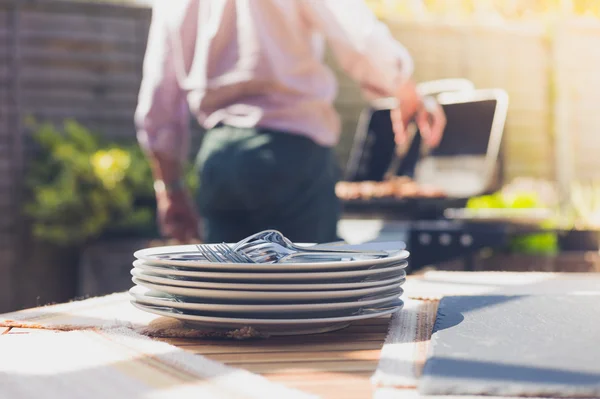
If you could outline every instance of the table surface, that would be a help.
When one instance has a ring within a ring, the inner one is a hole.
[[[274,337],[264,340],[240,341],[227,341],[172,338],[161,340],[193,353],[201,354],[211,359],[264,376],[270,380],[325,398],[368,398],[373,396],[373,389],[370,379],[378,364],[379,354],[388,330],[389,317],[359,321],[347,328],[336,332],[315,335],[282,337]],[[14,328],[0,328],[0,336],[14,334],[35,334],[54,333],[47,330]]]
[[[275,382],[326,398],[372,398],[375,391],[370,379],[377,368],[380,352],[388,331],[390,316],[377,318],[357,321],[349,327],[339,331],[323,334],[300,336],[274,337],[265,340],[239,341],[226,341],[199,339],[161,339],[166,342],[188,351],[206,356],[208,358],[261,375]],[[477,276],[484,273],[455,273],[456,281],[439,281],[435,277],[429,281],[418,276],[408,276],[407,285],[411,283],[415,290],[426,293],[430,290],[442,294],[446,291],[450,296],[457,287],[470,290],[477,289],[472,294],[476,293],[486,284],[481,281],[471,281]],[[0,336],[14,334],[45,334],[54,332],[46,330],[14,328],[0,328]],[[590,289],[600,286],[600,273],[592,275],[583,275],[579,274],[576,278],[580,287],[584,283],[591,284]],[[416,391],[398,391],[387,397],[405,397],[416,396]],[[542,293],[556,291],[556,286],[541,286],[537,289]],[[515,274],[506,273],[512,277],[505,280],[509,287],[514,284]],[[493,278],[485,277],[487,283],[501,283],[495,274]],[[556,284],[570,279],[564,275],[559,279],[553,280]],[[532,285],[523,284],[519,288],[529,292]]]

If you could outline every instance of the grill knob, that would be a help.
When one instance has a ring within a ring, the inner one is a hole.
[[[460,238],[460,242],[464,247],[468,247],[472,245],[473,241],[473,239],[471,235],[467,234],[463,234]]]
[[[452,241],[452,238],[450,234],[443,234],[441,235],[440,236],[439,241],[441,245],[446,246],[450,245]]]

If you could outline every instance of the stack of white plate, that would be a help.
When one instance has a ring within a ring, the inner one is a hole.
[[[214,330],[227,330],[250,327],[268,335],[283,335],[317,333],[344,328],[354,321],[389,314],[403,308],[401,285],[405,282],[408,253],[396,244],[396,248],[387,248],[390,256],[377,258],[359,257],[341,259],[337,261],[285,263],[218,263],[209,261],[201,255],[195,245],[186,245],[150,248],[137,251],[134,255],[137,259],[131,272],[135,285],[130,291],[133,305],[143,310],[160,315],[179,319],[196,328]]]

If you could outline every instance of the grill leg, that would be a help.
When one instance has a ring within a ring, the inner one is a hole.
[[[475,270],[475,255],[473,254],[469,254],[465,256],[464,261],[464,269],[465,271],[474,272]]]

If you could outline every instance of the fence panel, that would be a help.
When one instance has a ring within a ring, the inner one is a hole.
[[[571,162],[570,169],[571,179],[594,180],[599,180],[600,160],[600,116],[598,104],[600,104],[600,55],[597,50],[600,42],[600,22],[578,22],[572,21],[561,26],[557,31],[555,36],[556,46],[556,77],[555,84],[557,92],[561,97],[561,105],[564,109],[565,120],[561,130],[556,133],[567,136],[566,146],[570,153],[565,155]]]
[[[0,175],[5,177],[0,184],[0,211],[4,216],[0,228],[0,311],[21,306],[19,297],[30,302],[35,293],[22,292],[18,298],[15,288],[20,286],[27,274],[20,269],[30,267],[33,274],[38,266],[18,264],[15,260],[24,255],[24,232],[22,228],[21,206],[18,200],[23,187],[22,180],[30,152],[26,131],[21,124],[24,117],[32,116],[39,120],[61,123],[67,118],[72,118],[110,137],[134,139],[133,113],[135,109],[151,12],[145,8],[62,1],[35,1],[23,2],[0,0],[0,98]]]

